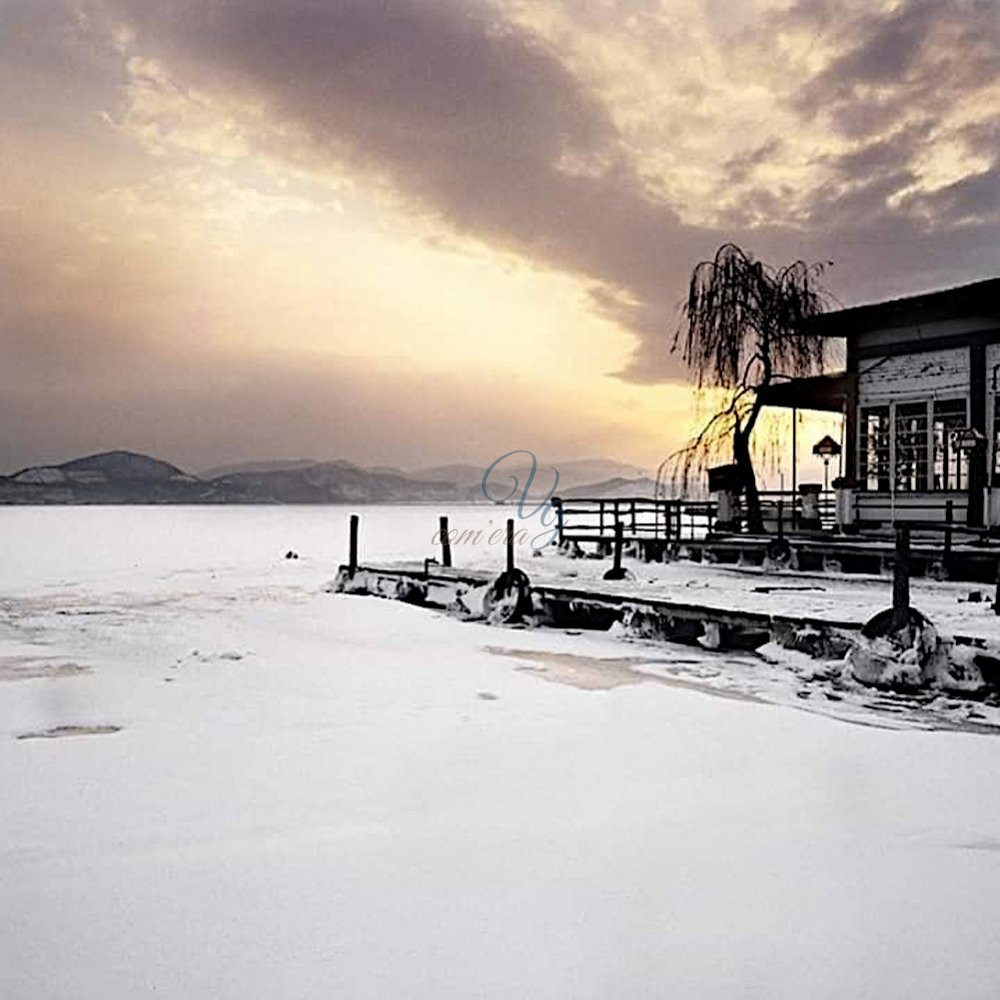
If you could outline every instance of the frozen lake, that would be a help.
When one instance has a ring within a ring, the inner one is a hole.
[[[0,840],[0,996],[7,998],[360,998],[859,997],[994,998],[1000,982],[1000,959],[991,930],[1000,916],[1000,739],[968,733],[879,728],[670,682],[672,665],[717,673],[718,657],[687,648],[627,644],[608,636],[490,628],[395,603],[325,594],[321,588],[345,557],[347,507],[153,508],[0,508],[0,776],[4,800]],[[438,509],[363,507],[365,559],[432,556]],[[510,511],[485,506],[450,510],[454,527],[484,528]],[[659,663],[660,677],[638,673],[647,660]],[[476,558],[502,560],[499,545]],[[726,669],[754,674],[749,660]]]

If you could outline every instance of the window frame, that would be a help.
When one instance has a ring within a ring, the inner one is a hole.
[[[956,445],[952,445],[953,453],[945,440],[943,467],[944,485],[937,486],[937,466],[938,462],[937,443],[936,411],[938,404],[964,403],[964,409],[959,426],[949,432],[949,436],[954,436],[956,430],[961,431],[969,426],[969,396],[961,397],[951,397],[932,400],[930,414],[931,445],[932,449],[929,484],[929,492],[967,492],[969,488],[970,468],[969,456]],[[951,472],[948,465],[954,456],[956,477],[954,485],[950,482]]]
[[[857,478],[863,491],[874,493],[946,493],[967,492],[969,485],[969,461],[967,456],[953,458],[957,465],[957,477],[953,482],[949,468],[945,467],[942,486],[935,485],[939,478],[936,471],[938,454],[936,418],[938,406],[963,404],[962,428],[969,426],[970,399],[968,393],[960,395],[932,396],[926,398],[872,403],[858,406],[856,445],[857,449]],[[923,407],[926,442],[921,462],[918,449],[917,470],[914,479],[917,487],[900,486],[898,462],[899,443],[898,438],[899,418],[905,419],[905,413],[899,414],[897,409],[909,409],[912,416],[917,417],[917,407]],[[876,465],[876,477],[869,476],[868,420],[869,415],[888,414],[888,467],[886,476],[878,475],[882,470]],[[1000,479],[1000,391],[994,394],[994,413],[993,434],[994,474]],[[953,457],[949,449],[945,449],[947,465],[951,466]],[[873,477],[878,485],[873,488],[870,484]]]
[[[859,407],[858,434],[858,478],[867,492],[888,492],[891,487],[893,466],[892,457],[892,422],[893,418],[892,403]],[[871,449],[870,445],[869,418],[873,416],[880,417],[885,416],[886,424],[887,442],[885,450],[886,457],[885,476],[878,460],[879,449],[875,448],[876,462],[873,475],[870,460]],[[870,485],[872,478],[876,483],[874,490]]]

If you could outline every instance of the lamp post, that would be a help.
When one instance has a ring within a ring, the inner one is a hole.
[[[829,465],[830,459],[840,455],[841,451],[841,446],[829,435],[825,435],[822,439],[813,446],[813,454],[822,457],[824,464],[824,492],[829,491]]]
[[[972,427],[968,427],[958,432],[957,439],[957,447],[964,453],[971,455],[974,450],[979,446],[986,443],[986,438],[984,434],[977,429]]]
[[[987,439],[981,431],[974,427],[967,427],[956,434],[956,446],[968,458],[968,507],[967,524],[971,527],[980,527],[983,523],[984,492],[985,486],[983,477]]]

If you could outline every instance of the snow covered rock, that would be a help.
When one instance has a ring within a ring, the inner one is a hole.
[[[982,671],[975,659],[981,654],[974,647],[958,645],[951,643],[945,663],[939,671],[937,679],[939,686],[945,691],[955,694],[979,694],[987,688]]]
[[[490,587],[484,586],[482,587],[472,587],[466,590],[461,590],[447,609],[452,614],[469,621],[483,620],[487,614],[485,606],[485,599]]]
[[[488,622],[492,624],[508,624],[520,621],[532,611],[532,604],[530,583],[523,571],[515,568],[500,574],[487,590],[483,598],[483,608]]]
[[[659,641],[696,642],[703,631],[700,623],[677,619],[664,615],[651,613],[641,607],[626,605],[623,610],[621,621],[611,629],[611,633],[624,638]]]
[[[871,619],[856,638],[847,656],[847,663],[853,677],[863,684],[908,691],[929,687],[937,687],[953,693],[966,695],[980,693],[986,686],[980,669],[975,661],[976,651],[967,647],[958,647],[950,637],[944,636],[923,616],[911,609],[907,624],[902,628],[890,628],[889,623],[890,612],[883,612]]]
[[[779,572],[787,569],[798,570],[798,557],[796,552],[785,538],[776,538],[769,542],[766,548],[762,564],[765,571],[770,572]]]
[[[774,637],[776,642],[786,649],[801,652],[814,659],[829,660],[842,660],[852,647],[853,640],[851,635],[833,627],[825,627],[817,628],[809,625],[798,627],[788,624],[774,626]]]

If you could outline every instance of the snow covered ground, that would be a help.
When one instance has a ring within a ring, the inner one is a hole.
[[[995,997],[1000,977],[993,928],[1000,916],[1000,739],[977,733],[923,729],[909,716],[880,712],[877,698],[815,709],[760,661],[677,647],[624,643],[611,636],[490,628],[392,602],[329,595],[322,588],[346,553],[346,511],[340,508],[160,508],[0,508],[0,776],[4,800],[0,839],[0,996],[7,998],[243,997],[448,998],[766,997]],[[371,561],[429,556],[437,511],[414,507],[364,510],[363,557]],[[453,513],[455,526],[497,516],[494,508]],[[547,555],[525,567],[532,573],[572,571]],[[748,575],[686,576],[710,584]]]

